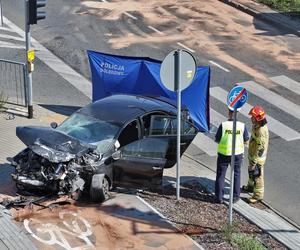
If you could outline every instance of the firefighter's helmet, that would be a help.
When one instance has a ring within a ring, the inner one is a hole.
[[[261,121],[265,119],[266,117],[266,115],[264,109],[260,106],[256,106],[254,107],[250,110],[249,115],[250,115],[257,121]]]

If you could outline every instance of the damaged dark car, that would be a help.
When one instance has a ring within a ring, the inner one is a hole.
[[[109,191],[116,186],[120,186],[144,188],[161,185],[164,168],[171,168],[176,162],[176,138],[177,128],[176,105],[166,98],[126,95],[119,94],[110,96],[88,105],[74,113],[61,124],[52,123],[50,127],[39,127],[35,126],[17,127],[16,133],[20,140],[28,147],[13,158],[12,164],[15,168],[15,172],[12,176],[17,185],[18,189],[34,192],[38,191],[59,194],[66,194],[77,195],[84,191],[88,192],[93,201],[103,201],[109,198]],[[189,117],[188,111],[183,109],[181,139],[181,154],[186,150],[198,131]]]

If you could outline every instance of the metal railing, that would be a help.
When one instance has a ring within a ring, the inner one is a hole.
[[[27,107],[28,103],[27,92],[26,64],[22,63],[8,60],[0,59],[0,90],[7,99],[6,102],[12,104],[20,106]]]

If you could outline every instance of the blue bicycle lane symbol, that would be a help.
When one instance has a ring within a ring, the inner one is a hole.
[[[232,103],[234,99],[238,96],[241,91],[235,91],[232,96],[229,97],[229,102]],[[245,95],[241,95],[243,96],[239,99],[241,102],[245,102],[246,100],[246,96]]]
[[[240,86],[236,86],[232,88],[228,94],[227,98],[227,102],[228,108],[232,110],[236,109],[240,109],[246,102],[248,98],[248,94],[245,88],[244,88]],[[242,92],[244,93],[238,98],[240,99],[236,100],[241,93]]]

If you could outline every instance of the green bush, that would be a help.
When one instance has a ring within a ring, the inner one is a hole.
[[[247,236],[243,234],[233,234],[232,237],[231,243],[232,243],[238,246],[240,250],[267,250],[267,249],[261,242],[254,238],[250,236]]]
[[[258,240],[251,236],[248,236],[244,234],[238,232],[237,227],[238,229],[237,225],[233,224],[233,225],[226,224],[221,228],[220,232],[224,240],[231,244],[232,245],[239,246],[237,247],[241,250],[267,250],[267,248]]]
[[[270,7],[279,11],[284,12],[290,13],[291,12],[299,15],[300,9],[300,0],[256,0],[256,1],[264,4],[270,6]]]

